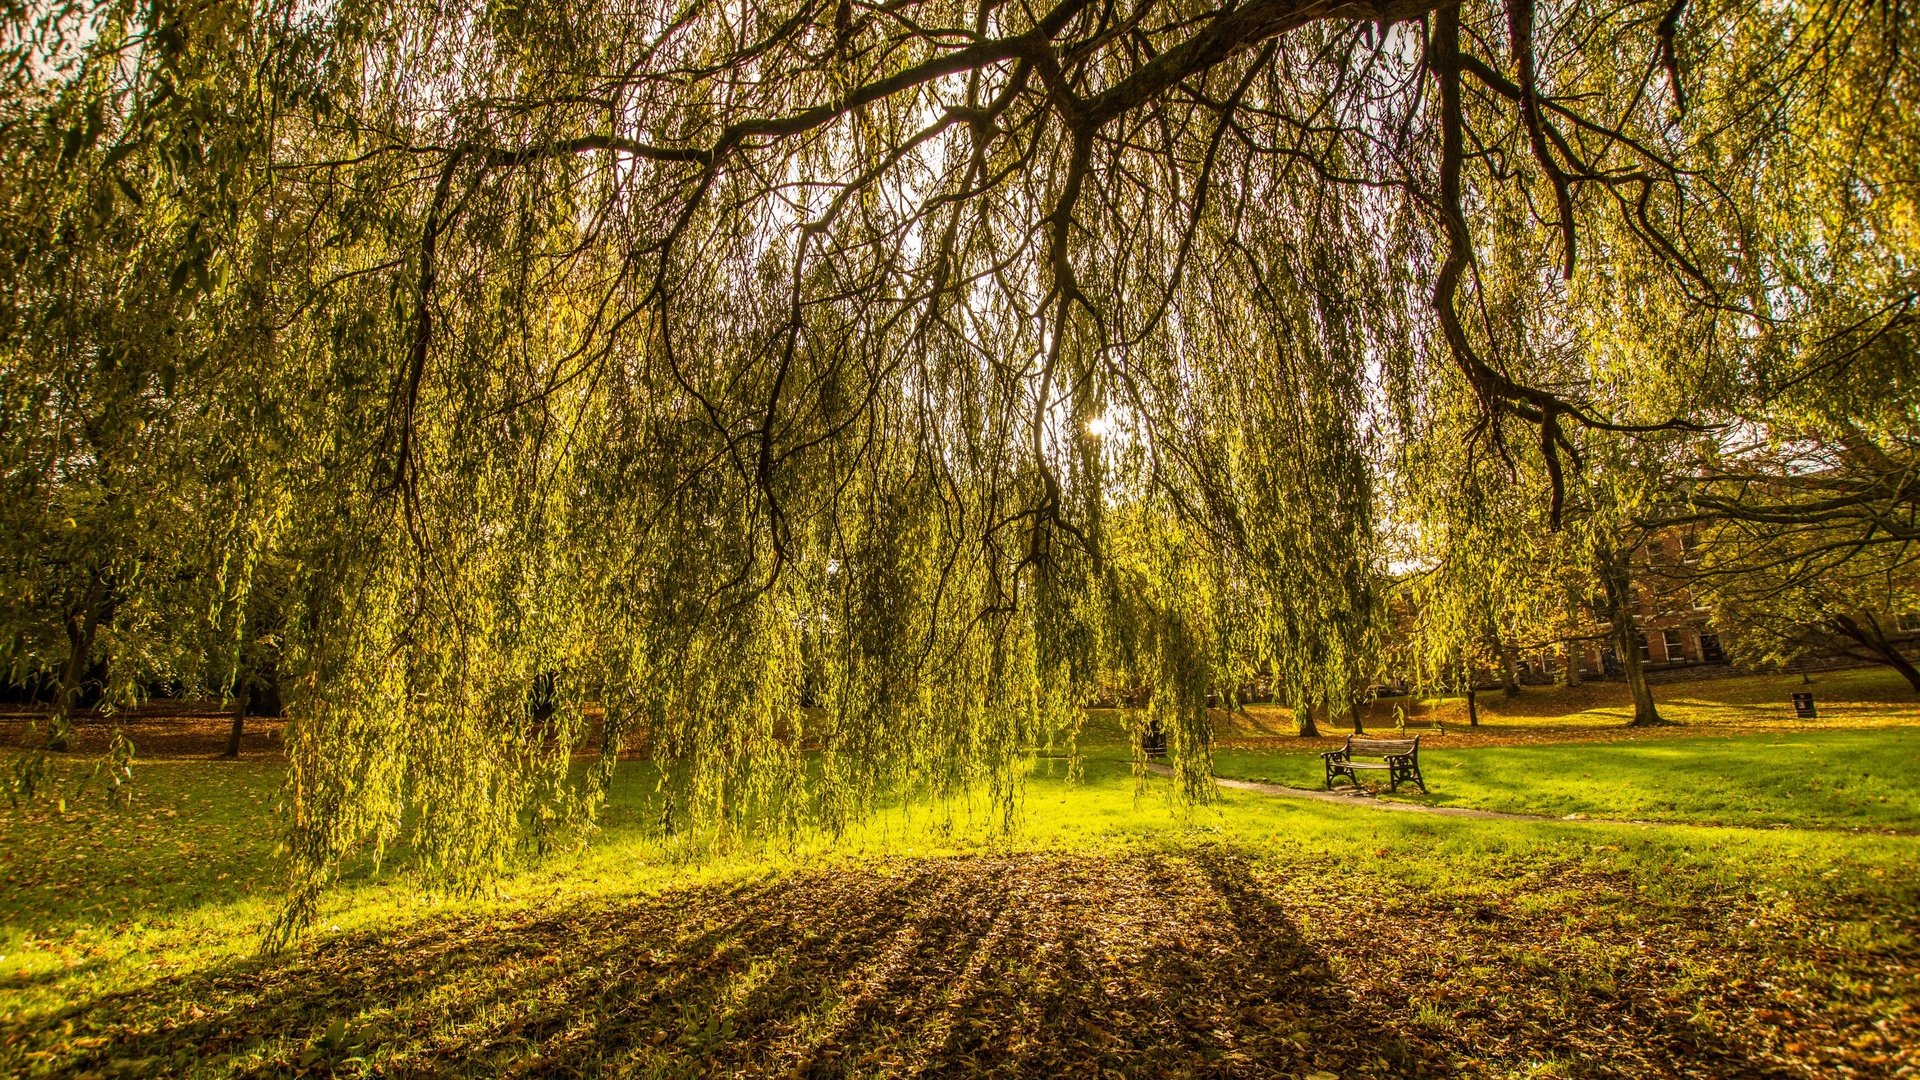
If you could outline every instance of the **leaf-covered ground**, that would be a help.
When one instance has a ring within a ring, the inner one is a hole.
[[[19,1066],[66,1075],[195,1072],[505,1076],[886,1074],[1368,1076],[1890,1076],[1920,1066],[1916,957],[1910,948],[1863,952],[1816,922],[1779,897],[1745,896],[1697,906],[1643,905],[1633,880],[1560,864],[1513,870],[1500,899],[1434,894],[1394,884],[1390,866],[1363,864],[1343,873],[1206,844],[1184,852],[1092,857],[1053,853],[901,861],[794,874],[632,900],[432,922],[392,934],[347,935],[290,958],[249,961],[80,1005],[25,1030],[9,1024],[1,1035]]]
[[[1360,709],[1364,727],[1375,732],[1403,723],[1411,733],[1430,734],[1438,723],[1449,739],[1471,745],[1527,745],[1561,742],[1665,740],[1738,731],[1797,731],[1910,725],[1920,718],[1920,701],[1902,677],[1888,668],[1860,668],[1801,675],[1765,674],[1667,681],[1652,687],[1659,710],[1678,727],[1636,728],[1625,725],[1634,713],[1629,691],[1623,680],[1589,681],[1577,687],[1531,686],[1512,696],[1497,690],[1477,694],[1478,726],[1471,726],[1464,697],[1381,697]],[[1216,740],[1223,744],[1257,746],[1298,737],[1292,712],[1280,704],[1253,704],[1233,713],[1216,712]],[[1819,715],[1810,721],[1796,717],[1791,696],[1798,691],[1814,693]],[[1319,723],[1324,738],[1337,744],[1347,733],[1344,717]]]

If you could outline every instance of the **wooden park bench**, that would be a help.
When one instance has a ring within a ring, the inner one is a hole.
[[[1427,793],[1417,760],[1419,736],[1406,739],[1377,739],[1349,736],[1341,749],[1321,754],[1326,770],[1326,786],[1330,791],[1336,779],[1343,776],[1356,787],[1360,786],[1356,774],[1358,770],[1384,770],[1389,773],[1390,789],[1396,791],[1399,782],[1408,781],[1416,783],[1423,794]],[[1356,761],[1356,755],[1370,759]]]

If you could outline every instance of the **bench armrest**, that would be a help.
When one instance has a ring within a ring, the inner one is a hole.
[[[1320,756],[1325,760],[1338,760],[1342,761],[1347,760],[1348,756],[1345,749],[1323,752]]]

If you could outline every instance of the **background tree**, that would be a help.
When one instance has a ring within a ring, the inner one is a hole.
[[[1692,488],[1688,505],[1676,511],[1677,527],[1696,529],[1695,559],[1670,573],[1700,603],[1710,606],[1736,655],[1754,664],[1784,664],[1812,657],[1837,655],[1894,668],[1920,692],[1920,672],[1904,650],[1908,641],[1898,618],[1920,610],[1920,563],[1914,558],[1920,515],[1909,485],[1920,458],[1920,445],[1895,434],[1884,447],[1849,420],[1841,441],[1825,443],[1803,438],[1777,445],[1752,445],[1713,457],[1711,479]]]
[[[193,630],[217,604],[219,568],[207,562],[209,532],[218,516],[224,477],[240,460],[233,438],[235,418],[259,397],[258,368],[243,373],[236,324],[221,302],[245,298],[234,286],[234,252],[223,249],[217,223],[234,215],[241,193],[223,167],[247,151],[220,133],[217,110],[233,106],[224,91],[245,76],[214,80],[209,72],[218,57],[157,45],[173,30],[162,13],[107,7],[78,22],[68,12],[28,31],[16,25],[7,55],[27,64],[7,68],[9,92],[0,123],[8,166],[0,172],[0,222],[11,238],[0,258],[0,475],[6,514],[0,570],[6,584],[0,626],[11,676],[48,682],[53,706],[46,732],[31,731],[14,780],[29,790],[45,771],[44,751],[65,749],[75,709],[96,697],[112,708],[132,703],[152,681],[199,687],[206,641]],[[130,49],[166,61],[126,66],[108,60]],[[125,759],[132,748],[116,733],[112,754]],[[232,27],[205,42],[234,39]]]

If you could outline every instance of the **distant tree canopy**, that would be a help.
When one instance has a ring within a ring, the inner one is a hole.
[[[1387,562],[1403,538],[1456,568],[1463,595],[1513,577],[1499,545],[1465,540],[1525,504],[1546,530],[1603,525],[1642,482],[1587,462],[1595,438],[1640,463],[1781,400],[1844,401],[1861,355],[1898,369],[1911,433],[1912,321],[1917,116],[1909,5],[1889,2],[1321,3],[1291,0],[1010,3],[299,3],[139,2],[8,8],[0,35],[0,468],[7,510],[7,634],[18,670],[65,661],[51,635],[104,579],[122,604],[181,613],[132,634],[180,670],[238,670],[254,567],[276,565],[275,658],[290,703],[296,923],[345,854],[401,839],[443,880],[466,881],[591,812],[597,785],[568,771],[593,703],[605,747],[634,735],[687,770],[696,812],[723,836],[761,825],[828,828],[902,787],[1011,791],[1017,749],[1074,732],[1080,700],[1100,681],[1145,683],[1188,796],[1207,792],[1207,699],[1271,670],[1296,708],[1345,708],[1376,673]],[[52,561],[34,537],[69,536]]]

